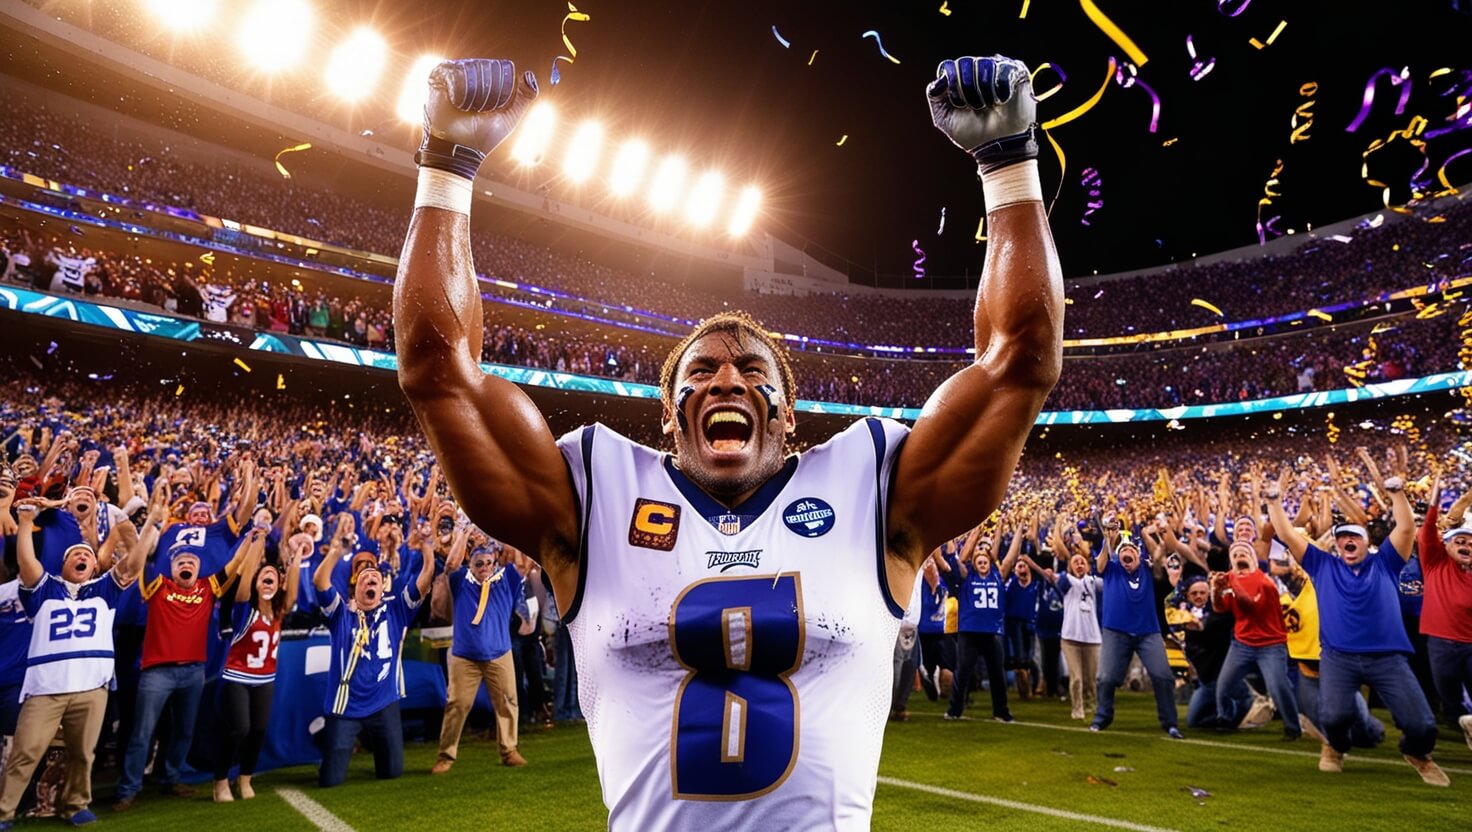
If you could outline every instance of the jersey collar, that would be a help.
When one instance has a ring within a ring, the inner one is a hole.
[[[790,456],[779,471],[738,506],[728,508],[714,499],[679,470],[672,455],[666,454],[664,458],[664,467],[670,479],[691,506],[713,527],[722,530],[723,523],[735,519],[743,531],[763,514],[785,487],[797,469],[799,459],[797,455]]]

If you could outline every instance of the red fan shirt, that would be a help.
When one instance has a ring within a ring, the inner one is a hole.
[[[207,639],[214,603],[231,579],[223,570],[214,575],[196,580],[189,589],[180,588],[172,579],[160,574],[145,582],[139,581],[140,592],[148,607],[148,622],[145,630],[141,664],[143,670],[155,665],[181,664],[207,661]]]
[[[1229,586],[1232,592],[1223,595],[1217,611],[1231,611],[1235,617],[1234,638],[1247,646],[1260,647],[1287,643],[1287,634],[1283,622],[1278,588],[1269,576],[1260,571],[1253,571],[1241,576],[1234,573],[1229,576]]]

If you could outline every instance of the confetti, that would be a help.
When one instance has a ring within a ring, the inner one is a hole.
[[[1314,103],[1313,95],[1317,92],[1318,86],[1316,82],[1310,81],[1300,87],[1299,94],[1308,99],[1296,107],[1291,122],[1292,131],[1290,135],[1290,144],[1308,140],[1311,138],[1307,132],[1312,125],[1313,119],[1312,107]]]
[[[560,83],[560,76],[558,61],[565,61],[570,64],[574,63],[577,55],[577,50],[566,33],[567,22],[586,22],[590,20],[590,15],[579,11],[573,3],[567,2],[569,13],[563,18],[560,29],[563,43],[567,52],[567,55],[559,55],[553,59],[550,77],[551,84],[555,86]]]
[[[819,51],[818,49],[814,49],[807,63],[808,66],[812,66],[815,59]]]
[[[1271,206],[1274,198],[1282,195],[1272,189],[1280,184],[1279,178],[1284,168],[1283,161],[1279,158],[1264,185],[1264,196],[1259,200],[1257,210],[1257,229],[1260,245],[1265,244],[1266,240],[1265,231],[1274,231],[1276,237],[1277,235],[1275,230],[1271,228],[1273,222],[1277,217],[1270,219],[1265,223],[1262,219],[1262,208]]]
[[[1346,132],[1356,132],[1368,117],[1375,98],[1375,84],[1380,77],[1389,77],[1392,86],[1401,86],[1400,97],[1395,110],[1396,115],[1402,115],[1411,94],[1409,68],[1405,67],[1398,74],[1392,68],[1383,68],[1372,74],[1365,85],[1361,107],[1353,121],[1346,128]]]
[[[1258,41],[1255,37],[1249,39],[1249,43],[1257,49],[1262,50],[1268,45],[1272,45],[1281,32],[1286,28],[1287,20],[1280,20],[1277,26],[1264,42]]]
[[[1194,45],[1192,35],[1187,34],[1186,44],[1189,55],[1194,62],[1193,66],[1189,71],[1190,76],[1193,81],[1197,81],[1209,74],[1214,67],[1216,62],[1215,56],[1205,61],[1199,60]]]
[[[1361,177],[1368,186],[1381,188],[1382,202],[1387,209],[1404,214],[1411,213],[1410,209],[1403,206],[1390,206],[1390,186],[1385,182],[1370,178],[1368,167],[1369,156],[1388,145],[1397,138],[1405,140],[1418,150],[1426,158],[1426,141],[1421,137],[1428,125],[1428,121],[1424,117],[1417,115],[1411,118],[1407,126],[1401,130],[1392,130],[1384,140],[1374,138],[1362,154],[1362,162]],[[1419,172],[1429,166],[1429,158],[1412,177],[1413,184]]]
[[[1253,0],[1240,0],[1240,6],[1236,6],[1234,10],[1228,11],[1233,5],[1234,0],[1218,0],[1217,6],[1219,13],[1231,17],[1236,17],[1246,10]]]
[[[1310,309],[1306,314],[1327,322],[1333,322],[1333,317],[1329,314],[1317,309]]]
[[[946,207],[943,206],[941,210],[940,217],[939,226],[937,231],[937,235],[942,235],[944,231],[946,218]]]
[[[779,43],[785,48],[790,48],[790,42],[780,34],[775,25],[772,25],[771,29],[773,34]]]
[[[986,218],[984,214],[983,214],[979,221],[978,227],[974,237],[974,241],[979,244],[987,239],[985,232],[985,224]]]
[[[1173,138],[1166,140],[1162,143],[1162,147],[1168,147],[1180,141],[1178,137],[1173,137]]]
[[[1073,109],[1055,118],[1042,123],[1041,128],[1046,131],[1068,123],[1085,114],[1097,104],[1104,94],[1115,75],[1118,65],[1116,59],[1111,56],[1108,60],[1108,66],[1106,76],[1099,89],[1087,100]]]
[[[1019,15],[1019,19],[1025,19],[1029,10],[1030,0],[1023,0]]]
[[[213,265],[215,259],[215,255],[213,251],[208,251],[200,256],[199,260],[209,265]]]
[[[176,398],[177,397],[181,396],[185,388],[185,387],[182,383],[177,386],[175,393]]]
[[[285,389],[286,386],[283,374],[278,374],[276,385],[276,389],[281,390]]]
[[[1088,217],[1104,206],[1101,196],[1102,181],[1096,168],[1088,167],[1081,172],[1081,185],[1086,191],[1086,208],[1080,223],[1086,226],[1091,226]]]
[[[1211,303],[1200,298],[1191,298],[1190,304],[1211,311],[1219,317],[1224,317],[1223,311]]]
[[[899,60],[885,50],[878,32],[874,30],[869,30],[863,33],[861,37],[867,38],[872,36],[875,40],[881,55],[895,64],[900,64]]]
[[[927,275],[923,265],[926,259],[925,253],[918,244],[918,239],[912,242],[912,247],[918,257],[914,262],[913,267],[916,279],[922,279]]]
[[[235,357],[233,363],[248,373],[252,372],[251,367],[239,357]]]
[[[836,146],[840,147],[844,145],[848,138],[848,134],[844,134],[836,144]]]
[[[1148,62],[1148,58],[1128,36],[1102,12],[1092,0],[1080,0],[1080,4],[1083,10],[1092,22],[1123,50],[1137,66],[1142,67]]]
[[[1045,61],[1032,71],[1030,78],[1034,91],[1034,99],[1039,102],[1043,101],[1060,91],[1066,81],[1066,74],[1061,67]],[[1059,80],[1054,86],[1039,94],[1036,90],[1036,78],[1045,70],[1051,70],[1058,75]]]
[[[1138,68],[1133,64],[1127,62],[1122,65],[1118,66],[1115,73],[1115,80],[1123,89],[1137,86],[1146,92],[1152,99],[1152,115],[1148,131],[1152,133],[1157,132],[1161,103],[1159,96],[1150,86],[1138,78]]]
[[[1213,797],[1211,793],[1203,789],[1188,785],[1185,787],[1197,801],[1199,805],[1204,805],[1205,798]]]
[[[284,178],[291,179],[291,174],[281,162],[281,157],[286,154],[306,150],[312,148],[312,144],[308,142],[285,148],[275,155],[275,165],[278,171]]]
[[[944,0],[938,10],[940,14],[946,16],[950,16],[952,12],[948,7],[948,0]]]
[[[1446,190],[1441,195],[1452,195],[1458,193],[1458,189],[1451,184],[1446,175],[1446,168],[1455,160],[1472,152],[1472,148],[1465,148],[1452,154],[1442,163],[1437,172],[1437,177]]]

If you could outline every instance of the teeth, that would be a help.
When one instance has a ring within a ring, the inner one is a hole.
[[[744,426],[749,425],[749,421],[745,415],[736,411],[718,411],[708,416],[706,424],[707,428],[719,423],[737,423]]]

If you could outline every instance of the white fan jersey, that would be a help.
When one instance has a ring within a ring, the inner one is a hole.
[[[579,693],[613,830],[688,829],[868,829],[884,730],[890,706],[893,649],[903,608],[890,597],[885,579],[884,518],[891,470],[908,429],[894,422],[868,418],[796,458],[740,507],[723,508],[678,471],[672,459],[597,424],[568,434],[558,441],[572,475],[581,512],[580,584],[566,616],[577,662]]]
[[[113,625],[117,603],[128,588],[119,585],[109,572],[81,584],[75,584],[46,573],[33,588],[21,587],[19,595],[24,609],[34,623],[27,659],[27,668],[21,692],[21,701],[31,696],[83,692],[111,684],[114,677],[114,652]]]
[[[53,258],[57,268],[53,276],[49,289],[53,292],[68,290],[75,292],[84,292],[86,275],[96,263],[95,257],[82,258],[56,253]]]

